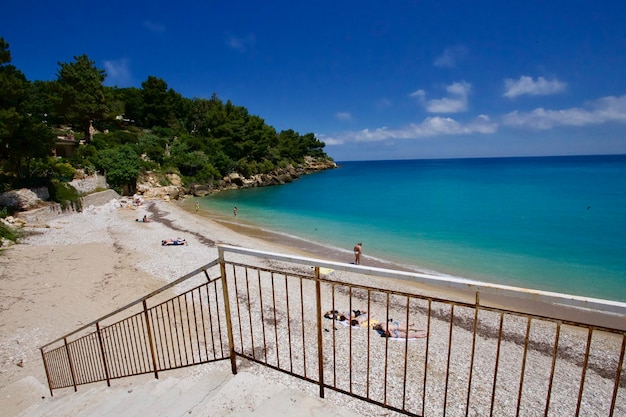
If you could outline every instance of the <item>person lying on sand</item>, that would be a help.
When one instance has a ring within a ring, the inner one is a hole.
[[[178,239],[166,239],[161,241],[161,243],[163,246],[170,245],[183,245],[187,244],[186,239],[176,238]]]
[[[142,219],[143,220],[136,219],[136,221],[145,222],[143,223],[152,222],[152,220],[151,219],[146,216],[148,215],[144,215]]]
[[[349,321],[351,326],[358,326],[364,322],[368,320],[368,316],[367,311],[361,310],[356,310],[340,312],[336,310],[330,310],[332,311],[327,311],[324,315],[325,318],[333,319],[337,320],[341,322],[345,322]]]
[[[392,319],[388,322],[384,323],[380,323],[373,326],[373,329],[379,332],[382,337],[402,338],[406,338],[410,339],[415,338],[422,338],[427,336],[426,331],[406,325]]]

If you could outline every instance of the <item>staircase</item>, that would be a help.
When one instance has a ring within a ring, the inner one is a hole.
[[[271,417],[294,416],[321,416],[355,417],[359,415],[334,405],[325,400],[279,384],[266,382],[262,377],[244,372],[234,375],[230,371],[210,370],[201,375],[180,377],[169,377],[163,374],[157,379],[146,376],[123,380],[113,381],[111,388],[104,383],[81,386],[77,393],[70,389],[55,393],[54,397],[50,397],[47,388],[33,377],[26,378],[0,390],[0,407],[5,417],[94,417],[98,416],[123,417],[169,417],[198,416],[207,417],[248,416]]]

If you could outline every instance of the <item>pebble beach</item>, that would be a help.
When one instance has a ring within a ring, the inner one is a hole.
[[[0,258],[0,389],[27,376],[34,376],[44,385],[46,380],[38,348],[44,344],[141,297],[217,258],[217,245],[222,244],[293,255],[306,255],[301,250],[229,228],[200,213],[183,209],[179,204],[162,201],[147,201],[139,207],[117,200],[112,200],[104,205],[85,207],[82,212],[62,215],[36,227],[27,228],[27,235],[20,243],[4,250]],[[616,366],[617,357],[603,357],[601,353],[619,351],[620,337],[608,335],[594,338],[594,354],[585,385],[585,399],[590,398],[581,415],[605,415],[607,386],[612,384],[610,373]],[[559,369],[564,374],[581,372],[578,357],[582,348],[576,330],[563,334],[562,346],[573,358]],[[268,380],[296,386],[314,396],[319,392],[316,386],[267,368],[258,366],[245,369],[262,375]],[[363,415],[396,415],[391,412],[331,391],[326,397]],[[429,339],[431,352],[446,352],[446,321],[433,320]],[[515,390],[519,379],[518,365],[508,364],[498,375],[501,384]],[[538,348],[530,356],[533,370],[550,369],[551,355]],[[548,346],[553,336],[552,329],[537,327],[533,331],[533,338],[540,347],[542,339]],[[615,415],[626,415],[626,394],[623,385],[618,393]],[[576,398],[578,386],[561,384],[557,396]],[[572,415],[572,403],[552,407],[549,415]],[[467,366],[460,355],[452,366],[451,374],[463,375]],[[184,238],[188,244],[175,247],[161,245],[162,239]],[[488,375],[491,364],[474,363],[475,375]],[[544,406],[538,400],[535,410],[530,402],[527,415],[544,415]],[[456,343],[470,345],[472,333],[458,332]],[[371,343],[372,355],[379,355],[385,344],[378,338]],[[546,386],[533,386],[530,378],[524,385],[526,391],[541,393]],[[487,328],[483,342],[484,349],[491,349],[494,341]],[[431,404],[425,415],[439,415],[442,404]],[[486,328],[497,326],[496,319],[486,316],[483,321]],[[435,371],[443,354],[433,353],[431,359]],[[336,354],[340,357],[348,357],[346,345],[339,345]],[[378,336],[368,331],[360,331],[359,337],[364,339]],[[512,340],[506,347],[512,351],[520,349],[520,344]],[[464,410],[447,409],[448,415],[464,415]],[[478,386],[474,395],[484,395],[488,388]],[[416,362],[410,373],[420,373],[421,362]],[[349,281],[351,277],[338,274],[335,279]],[[188,369],[190,373],[202,372],[201,366]],[[468,415],[480,415],[485,410],[476,409]],[[526,324],[522,321],[509,326],[523,328]],[[145,223],[138,220],[145,215],[153,221]],[[347,333],[348,329],[339,328],[331,331]],[[503,415],[508,415],[510,409],[503,405]],[[426,339],[420,339],[415,345],[422,346]],[[333,328],[326,321],[324,327]],[[379,394],[371,392],[372,399]],[[372,383],[373,389],[380,384]]]

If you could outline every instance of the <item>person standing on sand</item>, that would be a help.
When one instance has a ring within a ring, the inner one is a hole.
[[[355,263],[356,265],[360,265],[360,260],[362,252],[362,243],[360,242],[354,247]]]
[[[199,202],[196,202],[195,205],[195,212],[197,213],[199,210]]]
[[[236,206],[235,206],[233,210],[234,216],[238,216],[237,215],[238,210]]]

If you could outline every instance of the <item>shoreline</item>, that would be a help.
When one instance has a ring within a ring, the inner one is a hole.
[[[209,222],[214,222],[236,233],[271,243],[282,248],[288,253],[294,253],[301,256],[316,258],[337,262],[354,263],[345,259],[351,259],[352,252],[340,253],[319,243],[308,241],[301,238],[263,229],[249,222],[237,223],[229,220],[230,216],[202,208],[197,214],[189,198],[177,203],[178,207],[191,215],[198,215]],[[623,316],[590,309],[576,308],[559,305],[555,305],[536,300],[512,297],[506,297],[483,294],[480,299],[482,304],[490,307],[543,316],[550,316],[562,320],[588,322],[601,327],[608,327],[626,330],[626,324]],[[418,283],[407,280],[396,280],[386,279],[380,283],[392,283],[402,291],[415,292],[423,295],[428,294],[437,298],[448,298],[470,304],[475,303],[475,292],[451,288],[442,288],[436,285]],[[375,258],[369,258],[362,256],[365,266],[402,271],[412,273],[422,273],[443,278],[455,278],[475,282],[461,277],[456,277],[432,271],[422,270],[416,266],[411,267]],[[519,287],[522,291],[527,289]]]

